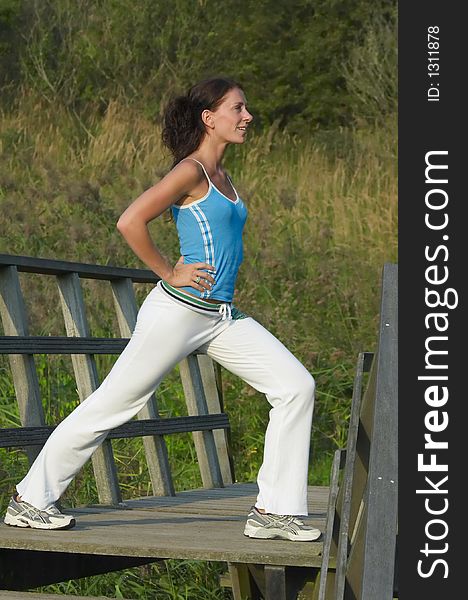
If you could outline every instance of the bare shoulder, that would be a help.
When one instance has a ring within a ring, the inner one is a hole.
[[[179,187],[187,194],[201,182],[205,177],[201,165],[194,160],[187,159],[183,159],[170,171],[166,177],[170,176],[174,181],[179,183]]]
[[[197,200],[206,194],[208,183],[203,168],[200,163],[187,157],[179,163],[172,169],[171,173],[176,177],[183,192],[178,200],[176,204],[180,206],[184,206],[189,204],[193,201]]]

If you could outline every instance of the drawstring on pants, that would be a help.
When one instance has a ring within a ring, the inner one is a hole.
[[[227,303],[223,303],[225,304],[221,304],[219,308],[219,312],[222,316],[222,321],[227,320],[231,320],[232,318],[231,308],[231,304]]]

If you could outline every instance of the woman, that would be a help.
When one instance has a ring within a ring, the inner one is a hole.
[[[258,475],[259,495],[247,518],[244,534],[256,538],[280,538],[310,542],[320,536],[320,531],[304,524],[298,516],[307,514],[307,472],[314,394],[314,381],[311,375],[281,343],[258,323],[232,306],[236,277],[243,256],[242,236],[247,210],[221,164],[228,144],[243,144],[253,117],[248,111],[242,87],[233,80],[213,78],[201,82],[169,104],[164,117],[163,140],[174,156],[173,168],[164,178],[137,198],[120,217],[117,227],[136,255],[161,278],[142,304],[132,337],[103,383],[61,423],[50,437],[11,500],[4,520],[9,525],[47,529],[66,529],[76,524],[72,516],[62,514],[55,504],[80,468],[105,438],[109,430],[131,419],[144,405],[167,373],[182,359],[195,350],[200,350],[265,394],[272,407],[265,439],[264,460]],[[153,243],[147,225],[171,207],[180,239],[181,257],[174,266]]]

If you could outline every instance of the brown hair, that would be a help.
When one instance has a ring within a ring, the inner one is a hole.
[[[242,89],[241,85],[232,79],[221,77],[214,77],[200,82],[190,88],[186,94],[171,99],[166,107],[163,118],[162,140],[165,146],[169,148],[174,158],[172,167],[198,148],[205,134],[205,127],[200,114],[206,109],[213,111],[217,108],[228,91],[234,88]]]

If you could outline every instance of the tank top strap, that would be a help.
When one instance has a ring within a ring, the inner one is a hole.
[[[192,157],[187,157],[182,160],[188,160],[186,159],[192,160],[200,164],[204,172],[209,184],[209,190],[213,187],[217,190],[219,191],[217,187],[215,185],[211,180],[206,170],[206,169],[202,163],[196,159]],[[239,198],[239,196],[236,189],[233,184],[231,179],[229,175],[226,172],[226,175],[234,192],[236,197],[236,202]],[[232,202],[232,201],[229,197],[228,200]],[[225,196],[225,194],[222,195]]]
[[[204,166],[201,162],[194,158],[190,157],[187,157],[182,160],[188,160],[186,159],[192,160],[196,162],[201,165],[202,168],[208,181],[210,188],[212,184],[212,183],[210,178]]]
[[[236,196],[236,199],[239,199],[239,195],[234,185],[230,176],[226,172],[226,175],[234,192]]]

